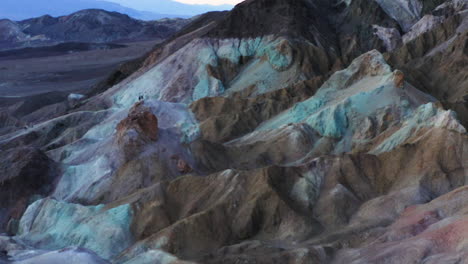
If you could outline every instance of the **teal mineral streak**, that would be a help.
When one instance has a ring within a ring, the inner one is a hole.
[[[228,60],[232,63],[235,64],[239,64],[241,56],[243,56],[243,55],[238,47],[242,41],[233,41],[228,45],[221,45],[217,52],[217,56],[220,58]]]
[[[438,111],[436,107],[433,103],[428,103],[418,107],[414,112],[412,117],[408,120],[407,120],[402,128],[387,139],[374,150],[371,152],[374,154],[382,153],[383,152],[387,152],[393,149],[397,146],[401,144],[413,135],[416,130],[420,128],[425,126],[430,125],[429,119],[437,115]]]
[[[438,112],[438,110],[433,103],[429,103],[427,104],[421,105],[415,112],[415,118],[413,118],[413,124],[420,124],[425,122],[429,119],[435,116]]]
[[[208,47],[202,49],[198,52],[197,59],[199,63],[201,63],[202,66],[210,65],[214,67],[218,66],[218,56],[213,46],[209,44],[208,43]]]
[[[304,102],[299,103],[294,106],[291,111],[291,121],[296,122],[300,122],[304,120],[320,109],[326,102],[320,98],[312,98]]]
[[[287,68],[291,65],[292,61],[293,58],[287,54],[284,54],[279,51],[277,47],[280,43],[280,40],[277,40],[267,45],[259,48],[259,50],[257,54],[258,57],[267,56],[269,62],[273,68],[279,70],[283,70]]]
[[[262,128],[273,129],[288,123],[299,123],[304,122],[308,124],[317,131],[320,135],[335,138],[342,138],[350,127],[349,117],[358,115],[363,118],[375,114],[378,109],[386,108],[395,103],[400,97],[391,83],[387,83],[387,77],[370,79],[366,81],[357,83],[346,90],[341,91],[331,82],[321,88],[315,96],[301,103],[296,104],[292,109],[282,115],[281,117],[271,121]],[[372,85],[366,90],[355,93],[342,101],[339,101],[340,93],[351,92],[356,89],[362,89],[364,85]],[[403,106],[400,112],[408,112],[410,105]]]
[[[103,205],[85,207],[80,205],[61,202],[50,199],[45,199],[33,203],[26,211],[20,222],[19,238],[27,243],[42,249],[54,250],[69,246],[76,246],[86,248],[95,252],[100,256],[107,259],[111,258],[130,246],[132,239],[130,228],[133,216],[131,206],[127,204],[107,210],[105,210]]]
[[[92,184],[97,182],[99,179],[103,178],[108,175],[112,172],[108,158],[105,154],[94,158],[85,163],[83,163],[76,165],[65,166],[64,168],[65,170],[61,179],[55,191],[55,197],[60,197],[64,199],[71,196],[76,195],[80,192],[88,191]],[[88,177],[84,177],[85,174]]]
[[[390,88],[385,86],[381,86],[374,90],[358,93],[349,98],[350,104],[355,111],[361,114],[367,115],[379,108],[385,107],[393,103],[393,98],[389,93],[385,93],[385,89]]]
[[[220,59],[226,59],[235,64],[239,63],[241,57],[259,57],[259,50],[261,50],[262,44],[262,38],[256,38],[254,39],[230,39],[221,41],[220,46],[215,53]]]
[[[200,63],[200,69],[197,74],[198,76],[198,84],[194,87],[192,95],[192,100],[195,101],[207,97],[218,96],[224,94],[225,90],[223,83],[219,80],[209,75],[207,71],[207,66],[217,67],[219,63],[218,62],[218,56],[213,47],[211,45],[210,48],[203,49],[197,57],[197,59]],[[232,57],[231,56],[230,60],[240,60]],[[239,55],[236,56],[240,57]]]
[[[184,122],[180,124],[181,132],[181,143],[189,144],[190,143],[197,139],[200,135],[200,128],[198,124],[199,123],[193,122],[195,123]]]
[[[219,59],[225,59],[229,60],[233,63],[238,64],[242,56],[252,58],[252,59],[240,75],[243,75],[243,85],[237,84],[237,88],[231,87],[232,91],[242,89],[251,85],[255,85],[257,93],[263,93],[271,91],[272,87],[272,82],[278,78],[278,71],[283,71],[291,66],[293,58],[288,54],[280,53],[277,47],[281,42],[281,40],[274,40],[259,38],[254,39],[240,40],[227,40],[220,43],[220,47],[216,53]],[[203,98],[200,96],[206,96],[207,93],[201,93],[197,92],[198,98]],[[218,84],[211,82],[210,85],[215,85],[219,86]],[[204,90],[197,86],[197,91]],[[219,89],[220,90],[219,94],[225,93]]]
[[[349,104],[346,103],[325,107],[328,101],[326,97],[326,93],[321,93],[301,103],[296,104],[292,109],[284,113],[280,118],[269,123],[262,127],[262,129],[273,129],[289,123],[300,123],[304,122],[308,124],[317,131],[320,135],[328,137],[339,138],[343,136],[348,127],[348,122],[347,113],[350,109]]]
[[[208,97],[218,96],[224,93],[225,89],[223,83],[219,80],[209,76],[208,75],[207,73],[204,73],[202,77],[200,79],[198,83],[194,88],[193,94],[192,99],[193,97],[193,101],[196,101],[203,98]]]
[[[193,95],[193,101],[196,101],[205,97],[208,97],[210,94],[210,83],[207,75],[201,77],[198,83],[194,88]]]
[[[269,60],[269,63],[276,69],[284,69],[290,66],[292,59],[288,56],[279,52],[275,46],[269,46],[266,50],[265,52]]]
[[[256,39],[241,40],[239,47],[239,51],[242,56],[253,56],[257,53],[258,49],[262,46],[262,38],[257,37]]]
[[[348,127],[348,121],[346,108],[342,105],[335,106],[329,107],[307,118],[306,122],[313,128],[321,135],[327,137],[337,138],[341,138],[345,133]]]

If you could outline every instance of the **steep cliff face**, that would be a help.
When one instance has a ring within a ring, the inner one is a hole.
[[[248,0],[227,14],[211,14],[200,18],[150,53],[130,76],[108,88],[96,91],[65,115],[0,137],[0,146],[11,151],[20,146],[39,148],[59,167],[56,184],[39,199],[22,209],[15,242],[7,239],[0,247],[13,257],[22,256],[16,250],[23,245],[53,251],[28,259],[52,257],[59,259],[66,254],[78,254],[72,248],[58,253],[52,250],[76,246],[95,251],[79,255],[101,261],[97,256],[113,263],[408,263],[456,263],[466,260],[468,145],[467,131],[458,118],[467,116],[462,104],[466,93],[466,7],[458,1],[369,1],[314,1]]]

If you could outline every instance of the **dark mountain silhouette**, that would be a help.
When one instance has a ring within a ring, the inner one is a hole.
[[[40,46],[65,42],[89,42],[96,43],[137,41],[155,39],[165,39],[183,27],[188,21],[184,19],[166,19],[154,21],[145,21],[133,19],[129,16],[115,12],[93,9],[84,10],[65,16],[58,17],[44,16],[16,22],[8,20],[0,20],[0,48],[4,49],[17,47]]]
[[[21,20],[45,15],[56,16],[62,16],[85,9],[100,9],[117,12],[128,15],[134,18],[145,20],[154,20],[164,18],[176,18],[174,17],[186,18],[206,12],[210,11],[231,9],[233,6],[226,5],[222,6],[200,5],[190,5],[184,4],[170,0],[161,0],[144,2],[136,9],[128,7],[134,6],[135,2],[131,1],[123,2],[123,5],[111,1],[95,0],[3,0],[0,9],[0,18],[6,18],[12,20]]]

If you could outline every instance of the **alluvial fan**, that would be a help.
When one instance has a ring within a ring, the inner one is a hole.
[[[172,37],[159,45],[136,66],[125,65],[128,77],[104,83],[86,97],[56,104],[51,116],[44,116],[31,127],[3,134],[0,138],[2,161],[0,168],[0,229],[10,234],[0,238],[0,260],[3,253],[16,263],[58,263],[72,257],[80,263],[150,264],[209,263],[468,263],[468,117],[468,2],[464,0],[295,0],[247,0],[228,12],[202,14]],[[0,114],[0,128],[11,126],[12,117]],[[50,107],[38,113],[51,113]]]

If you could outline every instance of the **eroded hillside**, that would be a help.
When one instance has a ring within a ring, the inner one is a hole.
[[[53,113],[53,117],[41,120],[31,127],[0,136],[2,171],[0,226],[11,235],[0,238],[0,249],[12,260],[21,263],[49,263],[73,256],[79,261],[89,263],[361,263],[465,263],[468,259],[468,136],[465,128],[467,119],[467,42],[468,14],[466,1],[377,0],[373,1],[247,0],[228,13],[213,13],[201,16],[176,35],[159,45],[136,65],[127,65],[126,78],[110,79],[87,97],[56,105],[54,109],[41,109],[39,113]],[[6,115],[0,125],[10,124]]]

